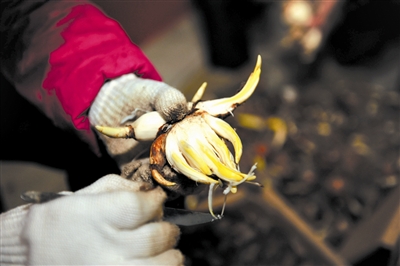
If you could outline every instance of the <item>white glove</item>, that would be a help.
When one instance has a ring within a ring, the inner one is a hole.
[[[112,80],[103,85],[91,106],[89,113],[89,119],[92,126],[98,125],[116,127],[131,122],[142,114],[147,111],[158,111],[167,122],[180,120],[187,114],[187,104],[185,96],[178,90],[162,82],[137,77],[133,74],[127,74]],[[101,134],[98,134],[105,144],[108,152],[114,158],[121,169],[123,165],[129,163],[149,147],[149,143],[139,143],[133,139],[116,139],[107,137]],[[132,121],[125,119],[130,116]]]
[[[1,228],[1,265],[109,265],[183,265],[183,257],[180,251],[173,249],[179,236],[179,228],[175,225],[160,220],[162,216],[162,207],[167,195],[159,187],[148,191],[148,184],[127,180],[115,175],[109,175],[100,179],[93,184],[75,193],[42,204],[26,205],[13,209],[0,216]]]

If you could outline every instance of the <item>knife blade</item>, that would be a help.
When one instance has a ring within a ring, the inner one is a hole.
[[[196,225],[213,222],[215,220],[213,216],[209,213],[198,212],[189,210],[164,207],[164,220],[177,225],[182,226],[191,226]]]
[[[216,219],[209,213],[197,212],[183,209],[179,209],[168,207],[163,207],[164,216],[163,220],[168,222],[173,223],[179,226],[190,226],[202,224],[212,222]],[[44,203],[66,195],[61,194],[52,192],[28,191],[21,194],[21,199],[29,203]]]

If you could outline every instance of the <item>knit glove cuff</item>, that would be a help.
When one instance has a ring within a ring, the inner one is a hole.
[[[4,213],[0,215],[1,232],[0,251],[0,265],[26,265],[27,259],[27,248],[26,244],[21,241],[21,232],[25,224],[30,205],[31,204],[27,204],[16,208]]]

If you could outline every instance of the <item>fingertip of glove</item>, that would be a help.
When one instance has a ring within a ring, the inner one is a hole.
[[[174,265],[181,266],[185,265],[185,258],[181,251],[177,249],[171,249],[167,251],[158,256],[158,258],[157,258],[160,262],[163,261],[162,263],[168,262],[168,265]]]
[[[157,228],[157,230],[154,230],[155,235],[161,236],[158,239],[159,243],[164,243],[164,248],[172,248],[176,247],[178,242],[179,242],[181,233],[180,228],[176,225],[172,223],[165,221],[161,221],[151,224],[146,225],[153,228],[153,229]]]
[[[185,262],[185,258],[183,254],[179,250],[175,249],[170,249],[166,251],[155,256],[148,257],[144,258],[142,258],[139,260],[134,260],[129,262],[129,265],[168,265],[183,266]]]
[[[182,92],[176,89],[171,87],[170,89],[166,89],[161,93],[158,96],[155,103],[155,109],[161,113],[166,121],[173,122],[179,121],[183,119],[188,112],[187,103],[186,99]]]
[[[165,115],[168,120],[166,121],[176,122],[182,120],[186,115],[188,111],[187,106],[187,104],[178,103],[173,106],[172,106],[167,110],[165,110]]]
[[[167,196],[164,190],[159,186],[158,186],[153,189],[149,191],[148,192],[152,194],[152,197],[154,197],[156,201],[163,203],[166,201],[167,197]]]
[[[174,261],[176,263],[175,265],[183,266],[185,262],[185,258],[181,251],[177,249],[173,249],[169,251],[169,255],[172,261]]]
[[[181,234],[181,230],[176,224],[172,224],[173,228],[174,228],[173,231],[175,235],[175,242],[176,240],[175,244],[176,242],[175,246],[176,246],[180,239]]]
[[[144,182],[139,186],[139,191],[143,192],[152,190],[153,188],[154,190],[154,186],[151,184]]]

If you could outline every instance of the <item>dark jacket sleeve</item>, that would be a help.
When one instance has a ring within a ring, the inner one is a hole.
[[[6,77],[15,87],[20,94],[46,114],[53,121],[56,126],[74,131],[94,148],[96,147],[94,134],[90,127],[87,115],[87,111],[104,82],[128,73],[135,73],[145,78],[161,80],[161,78],[149,60],[137,46],[133,44],[119,23],[107,16],[97,7],[88,1],[15,1],[3,0],[1,4],[2,11],[0,28],[1,32],[1,70]]]

